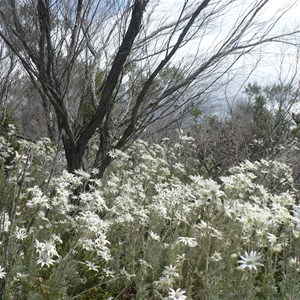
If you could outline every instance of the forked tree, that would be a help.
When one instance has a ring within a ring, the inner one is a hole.
[[[49,115],[53,110],[63,144],[68,166],[70,172],[83,167],[85,152],[92,138],[98,138],[98,149],[94,165],[99,168],[101,177],[111,161],[110,150],[123,149],[150,124],[171,114],[196,101],[221,78],[224,73],[241,57],[260,45],[272,42],[287,42],[299,31],[295,30],[279,34],[272,34],[281,17],[294,3],[287,5],[272,16],[267,15],[267,21],[263,19],[264,15],[270,8],[271,0],[253,0],[242,3],[238,0],[217,1],[213,0],[183,0],[179,1],[147,0],[6,0],[0,2],[0,36],[13,53],[17,56],[42,98],[47,100]]]

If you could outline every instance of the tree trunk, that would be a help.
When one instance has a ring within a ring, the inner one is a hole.
[[[74,143],[69,139],[65,137],[62,138],[67,162],[67,168],[68,172],[72,173],[76,170],[80,169],[83,167],[83,163],[84,147],[80,147]]]
[[[108,155],[110,154],[106,154],[106,155],[102,160],[100,164],[98,170],[99,168],[98,178],[102,178],[104,174],[105,171],[110,164],[112,160],[111,156]]]
[[[68,172],[73,173],[74,171],[79,169],[82,168],[82,157],[79,153],[75,147],[74,149],[70,149],[66,150],[65,148],[66,157],[67,161],[67,166]]]

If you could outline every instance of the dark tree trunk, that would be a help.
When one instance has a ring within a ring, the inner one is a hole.
[[[82,168],[82,158],[80,154],[79,153],[75,147],[74,149],[70,149],[66,150],[65,148],[65,152],[67,161],[67,166],[68,172],[73,173],[74,171],[79,169]]]
[[[102,178],[104,174],[105,171],[110,164],[112,160],[111,156],[108,155],[110,154],[106,154],[106,155],[102,160],[100,164],[98,170],[99,168],[98,178]]]
[[[67,162],[67,168],[68,172],[72,173],[76,170],[83,168],[83,163],[84,147],[80,147],[78,146],[69,139],[65,137],[62,138]]]

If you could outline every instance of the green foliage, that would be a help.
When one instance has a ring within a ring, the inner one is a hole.
[[[190,113],[195,123],[196,123],[198,119],[202,116],[202,112],[198,107],[194,107],[192,108]]]
[[[291,132],[291,126],[288,117],[290,109],[295,102],[296,93],[291,85],[284,86],[277,84],[275,84],[263,87],[255,84],[249,84],[245,90],[245,92],[248,96],[251,102],[253,118],[256,130],[255,131],[255,138],[258,142],[251,151],[254,159],[260,158],[273,151],[276,147],[290,136]]]
[[[11,111],[7,107],[3,107],[0,111],[0,134],[7,137],[11,125],[15,126],[17,129],[17,123],[15,119],[12,115]]]
[[[274,140],[278,141],[289,132],[289,124],[286,116],[291,106],[295,101],[296,93],[290,85],[284,86],[276,84],[263,87],[259,86],[256,84],[249,84],[245,90],[245,92],[254,103],[252,104],[253,108],[253,119],[257,128],[257,135],[258,139],[266,139],[267,136],[271,136]]]
[[[91,99],[85,103],[81,113],[82,123],[81,127],[88,123],[90,119],[94,113],[96,108],[95,109],[95,105]]]
[[[262,96],[260,95],[255,97],[255,102],[253,106],[253,108],[254,122],[258,130],[257,134],[257,138],[264,138],[270,134],[270,129],[272,129],[273,119],[272,115],[271,114],[266,107],[267,103],[267,100]]]

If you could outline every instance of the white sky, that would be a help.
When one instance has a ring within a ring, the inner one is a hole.
[[[282,82],[285,83],[289,83],[292,77],[296,74],[294,81],[295,85],[299,82],[300,76],[300,65],[297,61],[298,51],[300,50],[299,46],[297,47],[285,44],[279,44],[272,43],[272,44],[265,46],[249,55],[245,56],[235,67],[239,75],[227,86],[227,96],[234,98],[239,90],[243,90],[242,84],[252,83],[256,82],[261,85],[265,85]],[[296,0],[294,6],[283,17],[280,21],[278,28],[278,33],[282,29],[288,30],[294,28],[300,23],[300,19],[299,15],[300,11],[300,0]],[[269,7],[264,13],[270,17],[286,4],[291,2],[287,0],[270,0]],[[227,74],[229,79],[231,74]]]
[[[249,55],[243,57],[234,67],[228,75],[228,79],[232,79],[226,88],[226,94],[229,98],[233,98],[239,90],[243,90],[242,86],[248,83],[252,83],[256,82],[262,85],[277,83],[280,81],[284,82],[288,82],[295,73],[298,68],[297,63],[297,53],[300,49],[294,46],[278,44],[265,45],[257,49]],[[286,12],[277,25],[274,34],[280,34],[284,30],[288,31],[288,29],[295,28],[296,24],[300,24],[300,0],[271,0],[262,11],[260,18],[266,21],[272,18],[276,12],[286,9],[289,4],[294,3],[293,8]],[[174,16],[171,12],[177,4],[183,3],[183,0],[163,0],[159,3],[161,11],[168,12],[170,16]],[[226,14],[225,22],[231,22],[235,20],[241,10],[240,6],[245,6],[256,1],[254,0],[240,0],[236,3],[242,3],[236,6],[236,11],[232,11],[231,21]],[[216,31],[205,38],[205,43],[213,42],[218,30],[218,26]],[[198,41],[196,39],[189,47],[186,53],[190,53],[197,48]],[[300,76],[300,68],[299,73],[296,82],[299,82]],[[220,91],[222,98],[225,91]],[[227,26],[223,24],[225,31]]]

